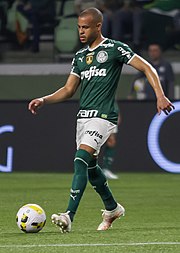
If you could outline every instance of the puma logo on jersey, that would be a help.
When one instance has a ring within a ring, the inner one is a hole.
[[[106,69],[103,68],[101,69],[96,68],[96,66],[91,66],[89,69],[89,70],[82,71],[81,74],[81,80],[85,79],[84,78],[88,80],[89,80],[94,76],[96,76],[103,77],[107,75],[107,73]]]
[[[84,55],[83,57],[79,57],[78,60],[82,62],[83,62]]]

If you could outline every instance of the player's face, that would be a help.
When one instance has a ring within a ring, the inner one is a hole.
[[[86,43],[90,45],[97,39],[100,34],[101,27],[101,23],[96,23],[91,15],[87,15],[89,16],[79,17],[78,20],[78,28],[80,41],[83,43]]]

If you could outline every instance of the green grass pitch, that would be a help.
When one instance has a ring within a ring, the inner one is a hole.
[[[113,192],[116,199],[126,207],[126,216],[113,222],[113,228],[107,231],[96,231],[97,226],[101,221],[101,209],[103,209],[103,205],[101,201],[89,184],[88,185],[73,223],[72,232],[68,234],[61,234],[58,229],[51,223],[50,218],[52,213],[63,212],[67,206],[71,182],[72,174],[51,173],[12,173],[8,174],[4,173],[0,173],[0,252],[11,252],[15,253],[28,252],[46,253],[57,252],[65,253],[94,252],[99,253],[119,252],[124,253],[128,252],[148,253],[146,252],[159,253],[180,253],[180,174],[160,173],[125,173],[119,174],[119,180],[109,180],[109,184]],[[47,217],[47,221],[45,226],[42,231],[36,234],[26,234],[19,230],[16,224],[15,218],[18,210],[21,206],[28,203],[35,203],[40,205],[45,210]]]

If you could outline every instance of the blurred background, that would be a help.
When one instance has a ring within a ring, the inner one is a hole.
[[[138,54],[145,58],[156,68],[166,95],[176,104],[176,109],[173,114],[161,120],[160,126],[154,117],[156,113],[155,97],[144,76],[129,66],[124,66],[117,93],[117,99],[119,106],[122,120],[119,128],[114,166],[116,172],[127,171],[166,171],[180,173],[180,154],[179,149],[180,137],[180,118],[179,114],[180,104],[180,1],[174,0],[96,0],[92,1],[84,0],[0,0],[0,171],[4,172],[17,171],[53,171],[72,172],[73,157],[75,148],[75,123],[78,104],[79,92],[68,102],[43,108],[40,114],[36,117],[32,116],[27,109],[28,102],[33,98],[49,94],[64,85],[71,67],[71,63],[74,53],[82,47],[78,39],[77,22],[77,16],[84,9],[88,7],[97,7],[102,11],[104,19],[103,36],[122,41],[127,44]],[[149,139],[153,141],[152,146],[148,140],[149,133],[154,133]],[[150,130],[151,123],[155,121],[154,130]]]

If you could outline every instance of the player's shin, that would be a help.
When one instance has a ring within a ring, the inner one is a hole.
[[[89,181],[93,187],[100,196],[104,204],[105,208],[105,209],[110,211],[115,209],[117,207],[117,203],[114,198],[110,189],[109,188],[106,178],[103,173],[100,167],[96,164],[96,160],[93,160],[89,165],[88,169],[88,173]]]
[[[92,159],[92,156],[86,151],[81,149],[77,151],[76,154],[74,161],[74,175],[72,183],[72,185],[70,193],[70,197],[68,206],[67,210],[71,220],[72,221],[80,202],[82,196],[86,187],[88,178],[87,171],[88,164],[89,164]]]

